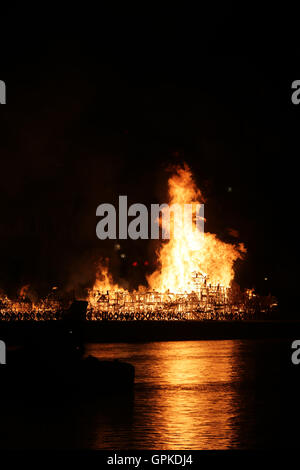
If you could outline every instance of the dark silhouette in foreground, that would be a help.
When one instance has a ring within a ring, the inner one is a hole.
[[[54,399],[79,395],[97,396],[104,393],[123,393],[132,389],[134,382],[134,367],[130,364],[116,360],[112,361],[102,361],[92,356],[85,357],[84,352],[83,324],[86,312],[87,302],[75,301],[64,314],[55,333],[46,329],[37,336],[29,337],[24,345],[8,350],[6,365],[0,365],[0,393],[12,397],[30,397],[37,399],[41,396],[50,396]]]

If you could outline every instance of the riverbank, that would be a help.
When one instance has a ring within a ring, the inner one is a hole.
[[[300,339],[300,321],[272,321],[261,320],[257,321],[136,321],[117,321],[85,322],[83,326],[85,342],[137,342],[160,341],[239,339],[262,339],[267,338]],[[0,339],[12,344],[22,342],[27,339],[46,332],[50,335],[60,330],[61,326],[58,322],[0,322]]]

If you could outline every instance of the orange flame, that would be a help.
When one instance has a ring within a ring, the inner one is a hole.
[[[28,295],[29,287],[30,289],[30,284],[25,284],[27,285],[22,286],[19,293],[20,298],[24,298]]]
[[[112,276],[109,272],[107,260],[103,261],[105,262],[100,262],[96,274],[96,279],[94,284],[92,288],[89,292],[88,299],[90,306],[95,306],[97,303],[97,298],[93,294],[101,293],[105,293],[110,290],[123,291],[123,289],[116,284],[113,280]]]
[[[96,279],[94,284],[93,289],[98,290],[104,292],[111,289],[112,288],[116,289],[120,289],[117,284],[114,283],[112,276],[109,272],[108,267],[106,263],[104,265],[104,263],[99,265],[96,275]]]
[[[197,229],[195,217],[187,230],[185,225],[178,238],[171,235],[169,240],[163,242],[157,253],[158,260],[160,267],[146,278],[150,289],[163,293],[167,292],[180,293],[185,292],[190,293],[194,290],[193,273],[200,273],[213,285],[229,286],[234,277],[234,262],[243,256],[246,251],[243,244],[235,245],[223,242],[213,233],[202,233]],[[190,168],[185,164],[176,168],[173,174],[168,181],[169,207],[176,204],[181,207],[183,213],[185,204],[193,205],[203,203],[204,199],[193,178]],[[107,264],[103,265],[100,263],[95,283],[89,295],[89,300],[92,304],[92,293],[111,291],[124,291],[113,280],[108,270]],[[167,228],[163,224],[168,223],[167,218],[162,217],[162,228]],[[171,227],[174,219],[171,214]]]
[[[229,287],[234,277],[234,263],[238,258],[242,258],[242,254],[246,251],[242,244],[238,246],[226,243],[218,239],[216,235],[211,233],[206,233],[202,234],[197,229],[195,220],[193,220],[193,230],[182,230],[180,237],[170,237],[170,240],[165,241],[157,254],[160,265],[160,268],[150,275],[147,279],[150,287],[161,292],[171,291],[172,292],[190,292],[194,289],[190,279],[193,272],[201,272],[213,284],[219,284],[225,287]],[[182,167],[177,167],[175,173],[169,178],[168,182],[169,204],[178,204],[183,208],[184,204],[194,204],[204,201],[200,191],[196,185],[189,167],[186,164]],[[162,225],[165,221],[162,217]]]

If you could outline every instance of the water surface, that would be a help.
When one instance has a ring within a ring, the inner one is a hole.
[[[9,414],[4,415],[5,428],[0,431],[1,447],[20,448],[44,448],[139,449],[239,449],[274,448],[281,444],[285,433],[280,420],[280,372],[276,358],[272,352],[278,347],[275,341],[228,340],[224,341],[188,341],[123,344],[87,344],[87,353],[103,359],[121,359],[132,363],[136,369],[136,383],[134,393],[128,396],[110,396],[97,401],[91,400],[67,403],[61,406],[54,406],[49,403],[44,406],[10,407]]]

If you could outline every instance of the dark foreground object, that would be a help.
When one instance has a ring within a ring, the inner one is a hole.
[[[37,400],[41,397],[52,397],[53,400],[73,397],[77,396],[94,398],[102,394],[122,393],[130,391],[133,387],[134,381],[134,367],[130,364],[119,361],[103,361],[91,356],[74,360],[64,357],[58,358],[54,356],[53,360],[38,349],[34,355],[22,348],[15,351],[7,351],[7,365],[0,365],[0,379],[1,395],[10,398],[25,397]]]
[[[119,361],[102,361],[92,356],[84,357],[84,334],[83,321],[85,317],[87,302],[74,302],[69,310],[65,312],[63,320],[55,323],[55,328],[51,325],[45,325],[37,330],[32,326],[23,334],[11,334],[8,338],[0,332],[1,336],[7,343],[6,364],[0,364],[0,395],[13,398],[23,396],[32,397],[37,400],[39,396],[50,396],[54,399],[78,395],[90,397],[105,393],[120,393],[133,388],[135,371],[133,365]],[[9,343],[17,346],[11,347]]]

